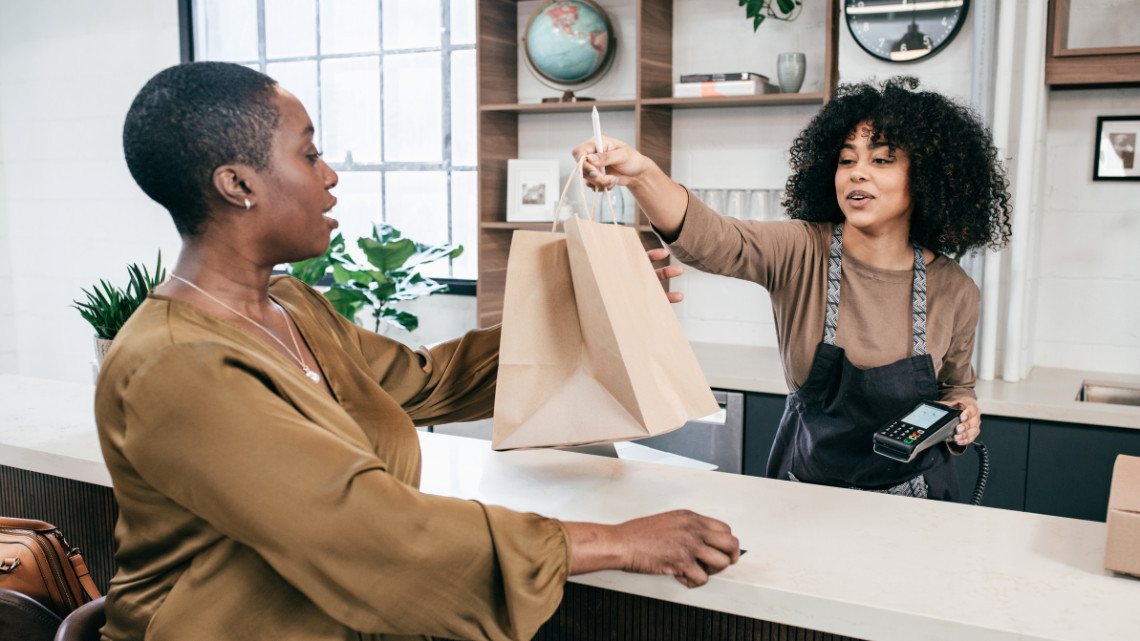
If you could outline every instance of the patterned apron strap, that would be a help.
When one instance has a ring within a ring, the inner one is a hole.
[[[824,340],[826,344],[835,345],[842,270],[842,235],[844,222],[836,226],[831,239],[829,258]],[[913,351],[916,356],[926,354],[927,281],[923,251],[917,243],[913,243],[914,251],[914,265],[912,287],[912,325]]]
[[[828,267],[828,276],[824,341],[827,345],[835,345],[842,266],[842,234],[844,223],[840,223],[836,226],[831,239]]]
[[[914,262],[912,291],[913,335],[913,354],[917,356],[926,354],[927,284],[924,255],[922,249],[917,243],[913,243],[914,247]]]

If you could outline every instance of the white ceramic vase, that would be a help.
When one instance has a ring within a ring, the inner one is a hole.
[[[782,93],[798,93],[803,83],[806,66],[805,54],[801,52],[787,52],[778,54],[777,67],[777,76]]]

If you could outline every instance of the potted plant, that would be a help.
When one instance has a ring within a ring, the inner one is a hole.
[[[167,277],[161,261],[161,251],[159,251],[153,276],[145,266],[131,264],[127,267],[130,279],[126,287],[121,289],[102,279],[90,291],[86,289],[81,290],[86,297],[86,301],[73,301],[72,307],[78,309],[83,318],[90,323],[95,330],[95,338],[97,362],[101,365],[111,343],[123,325],[134,311],[145,299],[149,291],[162,282]]]
[[[368,308],[373,319],[373,331],[380,332],[382,322],[407,331],[415,331],[420,321],[414,314],[396,308],[396,304],[446,290],[447,286],[423,275],[419,271],[422,266],[443,259],[458,257],[463,251],[462,246],[428,245],[403,237],[400,231],[385,223],[374,223],[371,236],[358,239],[357,244],[367,258],[368,265],[358,264],[345,250],[345,240],[339,232],[332,240],[329,248],[324,255],[286,266],[286,272],[311,286],[317,286],[331,270],[332,282],[324,294],[339,314],[355,322],[359,313]]]
[[[754,32],[768,18],[784,21],[792,21],[797,18],[802,8],[802,0],[738,0],[739,6],[746,7],[746,15],[753,20]]]

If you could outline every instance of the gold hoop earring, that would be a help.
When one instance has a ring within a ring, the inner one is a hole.
[[[247,197],[244,201],[245,208],[248,212],[251,208],[251,204],[248,198]]]

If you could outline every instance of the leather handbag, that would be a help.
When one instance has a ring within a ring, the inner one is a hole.
[[[0,587],[23,593],[52,610],[62,618],[85,602],[98,598],[100,594],[78,549],[71,546],[57,527],[41,521],[4,517],[0,517]]]

